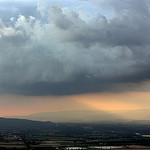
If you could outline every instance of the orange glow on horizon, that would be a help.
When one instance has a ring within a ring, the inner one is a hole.
[[[139,109],[141,108],[140,105],[139,105],[132,101],[134,99],[130,98],[134,96],[130,93],[126,93],[125,95],[123,94],[116,94],[112,93],[114,94],[106,93],[102,93],[100,94],[95,94],[91,95],[91,94],[76,96],[74,96],[74,100],[75,99],[79,102],[85,105],[89,108],[96,110],[128,110]],[[129,103],[129,99],[133,99],[130,101]],[[127,98],[128,96],[128,100]],[[149,95],[150,97],[150,94]]]
[[[122,110],[143,109],[150,109],[150,92],[126,92],[122,93],[100,93],[82,94],[78,95],[62,96],[29,96],[9,95],[0,95],[0,115],[1,117],[6,116],[14,116],[29,115],[34,113],[43,112],[54,112],[58,111],[79,110]]]

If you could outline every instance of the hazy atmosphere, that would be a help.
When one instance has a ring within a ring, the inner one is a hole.
[[[103,110],[107,112],[109,110],[125,110],[150,109],[150,26],[150,0],[43,0],[39,1],[33,0],[0,0],[0,117],[9,116],[19,116],[28,115],[41,112],[50,112],[80,110]]]

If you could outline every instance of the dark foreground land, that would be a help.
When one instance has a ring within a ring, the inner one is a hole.
[[[74,123],[57,124],[50,122],[44,122],[34,121],[19,119],[8,119],[0,118],[0,150],[20,150],[47,150],[64,149],[68,150],[77,149],[97,150],[98,149],[141,149],[150,149],[150,124],[146,123],[137,123],[132,122],[114,123],[107,122],[95,123],[84,123],[80,124]]]

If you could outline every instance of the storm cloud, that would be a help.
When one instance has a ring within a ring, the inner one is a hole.
[[[0,9],[1,14],[0,25],[0,93],[31,95],[46,95],[50,94],[55,95],[62,95],[83,93],[92,92],[111,91],[120,90],[116,88],[118,84],[124,85],[132,83],[137,84],[141,83],[150,79],[150,5],[150,1],[146,0],[109,0],[105,1],[101,0],[84,1],[85,4],[93,5],[93,8],[99,9],[99,13],[96,13],[88,11],[81,5],[73,9],[68,6],[64,6],[44,3],[34,1],[31,3],[16,1],[9,3],[7,0],[6,2],[0,1],[1,6]],[[7,6],[13,6],[8,8]]]

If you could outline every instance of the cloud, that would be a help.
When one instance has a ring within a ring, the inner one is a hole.
[[[9,16],[9,21],[4,19],[6,14],[8,19],[8,8],[6,8],[4,4],[1,6],[0,10],[5,9],[4,17],[0,20],[0,77],[0,93],[6,93],[30,95],[49,95],[47,94],[59,95],[106,91],[119,90],[117,87],[118,84],[140,83],[150,79],[149,62],[150,51],[149,49],[150,43],[150,31],[149,6],[150,2],[145,0],[143,1],[135,0],[131,1],[127,0],[121,1],[122,0],[93,1],[97,4],[100,13],[96,15],[92,12],[87,12],[83,5],[73,9],[69,7],[64,7],[56,5],[49,5],[45,3],[38,3],[35,10],[35,2],[23,7],[22,3],[16,1],[10,4],[13,7],[18,8],[18,12],[11,16]],[[86,1],[85,3],[91,5],[93,2]],[[113,14],[108,17],[109,9]],[[101,11],[101,6],[105,6],[105,10]],[[9,11],[13,12],[13,8]]]

